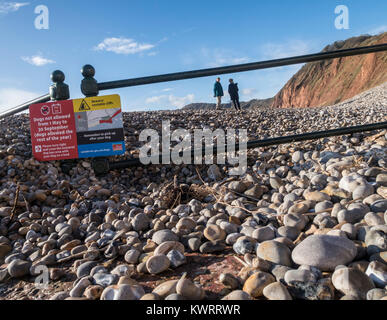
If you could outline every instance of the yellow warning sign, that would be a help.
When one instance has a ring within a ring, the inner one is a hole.
[[[120,96],[118,95],[107,95],[109,96],[104,96],[90,97],[82,99],[77,99],[73,100],[74,112],[83,112],[99,110],[118,108],[121,108],[121,103]]]
[[[85,99],[84,100],[83,99],[79,108],[79,111],[90,111],[91,109],[87,103]]]

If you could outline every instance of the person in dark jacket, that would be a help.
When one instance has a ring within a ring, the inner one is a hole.
[[[240,111],[242,110],[240,105],[239,98],[239,91],[238,84],[233,82],[233,78],[228,81],[230,82],[228,90],[232,103],[236,111]]]
[[[222,79],[218,78],[217,79],[214,86],[214,97],[217,98],[217,103],[216,108],[217,110],[220,109],[222,100],[222,98],[224,95],[223,88],[220,82],[220,80]]]

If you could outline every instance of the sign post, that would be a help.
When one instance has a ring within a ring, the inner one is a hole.
[[[119,95],[108,95],[110,96],[92,97],[88,97],[83,99],[56,101],[46,103],[31,105],[30,110],[31,137],[34,158],[40,161],[50,161],[113,156],[117,155],[121,155],[125,153],[124,135],[121,103]]]

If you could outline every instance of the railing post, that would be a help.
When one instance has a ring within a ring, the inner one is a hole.
[[[84,77],[84,78],[81,83],[81,90],[83,94],[87,97],[89,97],[98,96],[99,92],[98,86],[98,82],[94,79],[95,73],[95,69],[92,65],[86,64],[81,70],[81,72]]]
[[[70,98],[70,94],[69,87],[68,85],[64,83],[65,78],[65,74],[61,71],[59,70],[55,70],[51,75],[51,79],[54,84],[50,86],[49,90],[50,94],[51,101],[67,100]]]
[[[69,86],[64,83],[65,78],[65,74],[60,70],[55,70],[51,75],[51,79],[53,83],[49,89],[50,101],[57,101],[66,100],[70,99],[70,93]],[[60,166],[63,173],[69,174],[71,169],[74,167],[75,163],[73,160],[62,160]]]

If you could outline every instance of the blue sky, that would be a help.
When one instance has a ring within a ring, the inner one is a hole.
[[[50,83],[49,74],[56,69],[62,69],[66,75],[66,83],[70,85],[71,98],[82,97],[79,87],[82,79],[80,68],[87,63],[93,64],[97,71],[96,78],[100,82],[233,64],[318,52],[329,43],[366,33],[374,34],[387,30],[387,1],[373,0],[364,1],[356,0],[349,1],[273,0],[269,1],[247,0],[234,1],[174,0],[117,0],[113,1],[87,0],[36,0],[6,1],[0,0],[0,37],[2,44],[0,52],[0,110],[47,93]],[[124,111],[136,111],[159,109],[175,109],[192,102],[214,102],[212,95],[214,77],[204,78],[106,91],[100,94],[121,94]],[[301,66],[291,66],[222,76],[222,81],[225,88],[229,77],[233,77],[239,84],[242,100],[273,97]],[[336,16],[334,11],[337,5],[346,5],[349,10],[349,30],[336,30],[334,23]],[[33,24],[37,15],[34,11],[37,5],[46,5],[49,10],[49,30],[37,30]]]

